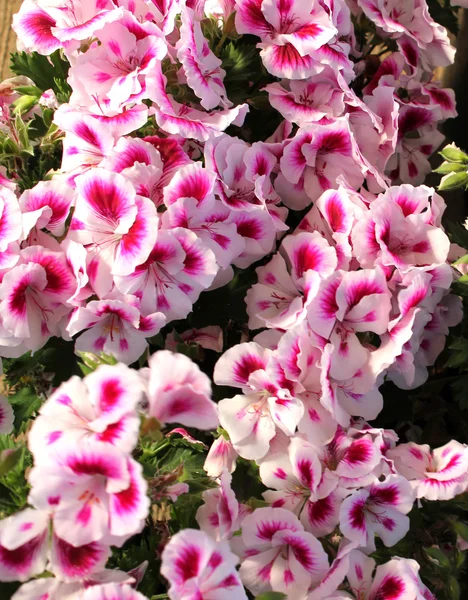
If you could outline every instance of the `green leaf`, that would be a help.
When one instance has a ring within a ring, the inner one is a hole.
[[[447,222],[446,225],[446,231],[449,236],[451,242],[455,243],[463,247],[468,249],[468,231],[461,223],[457,222]]]
[[[26,426],[28,419],[38,410],[42,404],[42,400],[38,397],[33,389],[28,387],[24,387],[15,394],[9,397],[9,401],[14,410],[15,416],[14,426],[16,431],[20,430],[22,426]]]
[[[30,86],[21,86],[15,87],[15,91],[23,95],[34,96],[38,98],[43,94],[42,90],[36,86],[32,85]]]
[[[457,259],[454,263],[453,261],[452,266],[467,264],[468,264],[468,254],[467,254]]]
[[[36,96],[27,95],[23,95],[18,98],[14,103],[14,108],[13,113],[16,115],[22,115],[27,113],[34,108],[37,103],[38,99]]]
[[[283,600],[287,598],[286,594],[279,592],[266,592],[264,593],[259,595],[255,597],[255,600]]]
[[[467,171],[467,165],[465,164],[459,163],[443,162],[439,167],[434,170],[434,172],[445,175],[449,173]]]
[[[71,94],[71,89],[67,82],[68,72],[70,66],[67,60],[63,58],[59,50],[48,56],[41,55],[36,52],[28,53],[24,52],[11,54],[11,60],[10,67],[13,73],[17,75],[22,75],[30,78],[41,92],[51,89],[56,93],[57,97],[60,102],[66,102]]]
[[[468,542],[468,526],[466,523],[462,523],[462,521],[456,521],[453,525],[453,527],[459,536],[467,542]]]
[[[452,162],[458,162],[462,163],[463,162],[468,163],[468,155],[464,152],[459,149],[453,144],[452,144],[445,147],[439,154],[446,160]]]
[[[456,532],[462,539],[468,542],[468,525],[460,521],[456,521],[453,525]]]
[[[3,450],[0,454],[0,476],[4,476],[8,473],[18,465],[23,456],[24,449],[21,445],[15,449],[7,449]]]
[[[468,172],[460,172],[458,173],[454,173],[444,176],[439,186],[439,191],[449,191],[458,189],[466,187],[468,184]]]
[[[446,367],[461,367],[465,365],[468,366],[468,339],[462,338],[454,338],[450,344],[449,349],[451,353],[446,362]]]
[[[91,373],[97,369],[101,365],[113,365],[117,364],[116,359],[112,356],[104,353],[96,354],[89,352],[78,352],[79,358],[80,356],[82,362],[79,362],[78,365],[84,376]]]
[[[17,132],[19,140],[21,144],[21,151],[33,155],[34,151],[29,138],[28,128],[22,119],[20,114],[16,114],[15,121],[15,128]]]
[[[424,548],[424,550],[430,559],[435,560],[441,567],[448,568],[451,566],[450,561],[443,551],[438,548],[434,547]]]
[[[460,586],[457,580],[453,577],[449,578],[448,587],[449,597],[453,600],[460,600],[461,594]]]

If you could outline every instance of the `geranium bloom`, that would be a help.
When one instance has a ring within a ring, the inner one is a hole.
[[[45,228],[58,238],[65,233],[65,224],[71,208],[75,201],[75,195],[68,184],[58,178],[50,181],[44,181],[40,182],[33,188],[24,192],[19,199],[19,205],[21,209],[24,235],[27,236],[33,227],[40,229]]]
[[[5,252],[10,243],[19,241],[22,233],[22,217],[20,207],[17,199],[14,193],[8,187],[0,185],[0,252]]]
[[[155,417],[162,423],[171,423],[176,422],[189,427],[196,427],[202,429],[214,429],[218,424],[218,418],[216,406],[211,399],[211,381],[187,356],[163,350],[153,354],[148,363],[149,367],[144,375],[147,380],[147,392],[149,403],[149,415]]]
[[[201,600],[221,600],[227,597],[234,600],[247,600],[247,596],[235,568],[238,559],[230,550],[227,542],[216,542],[204,532],[191,529],[185,529],[174,535],[164,549],[162,557],[161,574],[171,583],[168,592],[170,600],[187,600],[195,596]]]
[[[264,90],[268,92],[270,104],[281,113],[284,118],[302,127],[312,122],[319,121],[326,117],[339,117],[344,111],[345,106],[343,100],[344,92],[338,87],[336,79],[330,69],[326,68],[323,72],[305,81],[289,81],[289,90],[278,83],[268,84]]]
[[[376,264],[390,267],[394,266],[404,272],[415,266],[426,266],[444,263],[447,258],[449,247],[449,240],[445,233],[438,227],[428,224],[424,212],[415,211],[412,207],[415,202],[419,205],[417,188],[410,186],[392,187],[370,204],[368,211],[354,228],[352,238],[356,256],[362,267],[372,267]]]
[[[151,199],[158,206],[161,202],[160,195],[163,182],[163,176],[164,168],[160,152],[155,147],[152,143],[138,138],[126,137],[121,137],[108,155],[101,163],[102,167],[114,172],[123,174],[133,185],[138,195]]]
[[[83,3],[79,0],[27,0],[22,4],[19,13],[13,18],[13,28],[24,46],[29,49],[37,51],[42,54],[50,54],[68,42],[76,40],[80,41],[92,37],[93,33],[100,29],[107,23],[117,20],[122,15],[121,11],[117,10],[111,0],[92,0]]]
[[[358,551],[351,551],[350,556],[350,566],[347,576],[353,598],[357,600],[368,600],[376,598],[383,600],[403,600],[407,598],[429,598],[433,596],[426,596],[427,589],[421,581],[418,574],[419,566],[414,560],[397,557],[375,568],[376,564],[374,560]],[[332,596],[332,600],[352,597],[347,595],[337,593]]]
[[[116,286],[123,294],[133,294],[141,300],[140,309],[143,314],[150,314],[161,311],[166,317],[168,321],[185,318],[192,309],[192,305],[198,298],[201,291],[209,287],[213,281],[218,269],[213,252],[198,238],[196,234],[184,228],[176,228],[169,231],[163,229],[159,231],[157,240],[146,261],[140,264],[128,275],[115,277]]]
[[[410,485],[405,478],[395,475],[389,475],[383,482],[378,481],[369,486],[354,492],[343,501],[340,511],[340,529],[347,538],[363,547],[373,550],[375,546],[374,535],[378,535],[386,546],[390,547],[402,539],[409,529],[409,518],[406,516],[413,506],[414,498]]]
[[[65,104],[54,113],[54,121],[61,130],[66,132],[65,138],[63,142],[62,171],[76,175],[100,164],[113,148],[117,140],[118,134],[115,127],[109,126],[83,111],[74,110]]]
[[[147,259],[156,240],[158,225],[158,219],[154,205],[146,198],[137,196],[133,187],[122,175],[95,168],[76,179],[78,194],[75,209],[71,223],[69,237],[85,246],[89,257],[88,268],[91,284],[97,293],[102,297],[112,289],[112,275],[124,276],[134,272],[135,268]]]
[[[86,96],[92,94],[101,99],[106,99],[110,110],[119,110],[124,104],[139,101],[148,97],[145,82],[146,75],[155,67],[156,62],[163,59],[167,52],[165,40],[153,34],[139,39],[121,23],[116,22],[107,24],[97,35],[100,42],[98,47],[92,48],[78,57],[70,72],[70,83],[74,90],[71,102],[77,104],[86,104]]]
[[[99,587],[104,584],[109,583],[117,584],[120,589],[127,584],[131,584],[135,582],[134,578],[121,571],[113,569],[104,569],[95,572],[85,577],[79,581],[65,581],[59,578],[50,577],[42,578],[38,578],[22,585],[15,593],[12,597],[12,600],[37,600],[45,597],[49,600],[76,600],[77,596],[89,588]],[[77,553],[71,552],[72,556]],[[115,587],[111,589],[115,592]]]
[[[148,346],[147,339],[157,334],[166,322],[166,316],[159,312],[145,316],[141,315],[137,298],[133,296],[117,296],[118,299],[112,299],[90,302],[84,307],[79,307],[72,315],[67,326],[67,330],[72,336],[83,331],[78,337],[75,344],[75,350],[80,351],[98,353],[102,352],[114,355],[116,359],[129,364],[133,363],[141,356]]]
[[[210,49],[208,41],[204,38],[200,24],[191,8],[185,7],[181,16],[180,39],[177,45],[177,56],[182,65],[188,83],[200,100],[201,106],[208,111],[221,104],[227,107],[231,104],[227,99],[226,91],[223,82],[225,72],[220,66],[222,62]]]
[[[356,334],[360,332],[371,331],[380,335],[387,331],[391,306],[391,295],[384,272],[378,267],[352,272],[338,271],[328,278],[321,282],[316,296],[312,298],[307,309],[308,322],[311,329],[333,344],[333,352],[331,357],[330,374],[334,379],[350,379],[365,363],[369,357],[369,351],[362,346]]]
[[[253,285],[246,296],[247,310],[249,317],[249,327],[254,329],[266,326],[276,328],[286,329],[301,322],[306,316],[306,308],[317,291],[321,278],[325,278],[332,274],[336,268],[337,262],[336,252],[318,232],[309,233],[305,232],[285,238],[278,254],[265,266],[257,269],[258,283]]]
[[[109,583],[102,585],[95,585],[83,591],[76,596],[77,600],[147,600],[146,596],[144,596],[129,585],[119,585],[115,583]]]
[[[365,166],[362,160],[347,117],[342,117],[331,121],[326,124],[313,123],[299,130],[296,135],[285,147],[281,162],[281,170],[286,180],[293,184],[298,184],[303,176],[305,191],[311,201],[315,201],[326,189],[337,188],[339,176],[344,176],[348,183],[355,189],[359,189],[364,179]]]
[[[254,594],[258,594],[269,591],[278,591],[289,595],[292,591],[304,594],[312,584],[318,584],[329,570],[328,558],[320,543],[311,533],[305,532],[297,517],[284,508],[259,508],[243,519],[242,527],[243,558],[240,569],[240,576],[245,586]]]
[[[251,342],[236,346],[227,351],[215,365],[214,380],[218,385],[225,385],[242,388],[246,394],[224,399],[218,404],[221,424],[227,431],[235,449],[242,457],[250,459],[260,459],[266,454],[277,427],[288,436],[293,435],[298,423],[303,416],[304,408],[302,403],[294,394],[294,385],[286,379],[283,372],[272,353],[255,343]]]
[[[48,453],[31,471],[29,480],[32,487],[29,499],[30,503],[40,510],[53,511],[54,530],[65,542],[76,546],[98,541],[121,544],[129,537],[142,529],[149,508],[149,500],[146,496],[146,482],[143,477],[141,465],[121,453],[112,445],[89,440],[72,443],[64,437],[61,441],[49,448]]]
[[[47,559],[47,546],[49,517],[47,512],[27,509],[6,519],[0,521],[0,581],[25,581],[44,571]]]
[[[90,439],[111,444],[125,453],[131,452],[137,441],[139,426],[139,420],[136,409],[143,392],[142,383],[137,373],[123,365],[113,366],[103,365],[82,380],[75,376],[64,383],[54,392],[42,406],[29,434],[29,447],[38,460],[45,449],[63,439],[80,441]]]
[[[219,477],[225,468],[230,474],[235,470],[236,464],[237,453],[234,449],[230,440],[225,439],[223,435],[222,435],[214,441],[210,447],[209,451],[204,464],[204,469],[210,477]]]
[[[159,127],[169,134],[177,134],[187,138],[192,138],[204,142],[211,138],[220,136],[230,124],[242,125],[249,107],[245,104],[229,109],[207,113],[175,101],[166,91],[167,79],[163,74],[160,66],[155,65],[151,73],[147,75],[146,82],[149,96],[155,103],[155,116]]]
[[[362,8],[365,14],[382,30],[400,41],[400,48],[404,53],[411,65],[413,57],[420,51],[423,56],[425,64],[429,69],[435,66],[445,66],[453,62],[453,52],[445,29],[434,22],[429,13],[426,3],[422,0],[415,0],[402,4],[396,0],[385,3],[378,0],[357,0],[358,5]]]
[[[236,530],[240,528],[240,523],[244,515],[242,513],[234,492],[231,487],[232,478],[229,472],[225,469],[221,474],[219,481],[219,487],[207,490],[201,495],[204,503],[197,511],[196,518],[200,528],[208,533],[216,540],[229,539]]]
[[[291,79],[304,79],[321,71],[320,60],[315,59],[314,53],[325,44],[331,41],[338,32],[326,11],[321,5],[310,0],[303,2],[297,0],[284,5],[278,2],[268,2],[260,0],[236,0],[236,30],[242,34],[251,34],[261,37],[262,43],[258,46],[262,48],[261,55],[268,71],[275,76]]]
[[[5,274],[0,285],[0,309],[3,320],[3,326],[14,336],[24,341],[26,348],[36,350],[42,347],[49,337],[59,334],[58,321],[72,309],[66,303],[77,290],[77,282],[64,253],[51,251],[39,246],[31,246],[21,251],[19,261],[15,267]]]
[[[292,439],[288,449],[288,454],[270,453],[260,464],[260,476],[264,484],[273,489],[263,493],[263,497],[275,508],[280,507],[285,508],[291,511],[299,517],[305,529],[317,536],[332,533],[339,521],[339,507],[346,494],[346,490],[336,488],[337,481],[322,474],[322,467],[317,450],[311,443],[297,437]]]
[[[428,445],[419,445],[412,442],[405,444],[400,444],[395,448],[388,451],[386,456],[393,461],[398,472],[408,480],[415,493],[416,498],[426,498],[430,500],[448,500],[465,491],[468,486],[468,448],[453,440],[445,445],[432,451]]]

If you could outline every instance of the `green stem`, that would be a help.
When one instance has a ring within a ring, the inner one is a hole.
[[[215,54],[217,55],[221,50],[228,36],[227,32],[224,30],[221,38],[215,49]]]
[[[166,594],[158,594],[160,595],[155,595],[151,597],[151,600],[163,600],[168,598],[168,595]]]
[[[167,440],[167,441],[153,451],[147,451],[143,450],[143,454],[149,457],[153,457],[157,455],[160,452],[171,444],[171,440]]]

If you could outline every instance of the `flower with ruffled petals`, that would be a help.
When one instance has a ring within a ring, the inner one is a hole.
[[[311,585],[320,582],[329,569],[328,558],[320,542],[310,533],[306,532],[296,516],[284,508],[259,508],[244,519],[242,525],[243,559],[240,570],[240,576],[245,586],[254,594],[270,591],[276,591],[290,594],[293,589],[296,594],[305,593]]]
[[[136,195],[134,188],[122,175],[109,172],[103,169],[94,169],[76,179],[78,195],[69,233],[71,239],[84,245],[88,253],[88,269],[91,285],[101,297],[108,293],[112,287],[112,275],[122,276],[133,273],[136,267],[147,259],[156,240],[158,224],[156,209],[150,200]]]
[[[356,491],[343,501],[340,511],[340,529],[346,537],[360,546],[375,549],[374,535],[378,535],[387,547],[391,547],[404,537],[409,528],[409,518],[406,516],[413,506],[414,496],[410,485],[407,480],[400,476],[390,474],[383,482],[378,481],[369,486]]]
[[[49,448],[47,456],[40,456],[29,476],[31,487],[29,502],[40,510],[52,511],[54,528],[58,536],[69,544],[77,546],[99,541],[120,544],[143,528],[149,505],[149,500],[146,496],[146,482],[143,477],[141,465],[121,453],[112,445],[92,440],[73,442],[64,438]]]
[[[428,445],[419,445],[412,442],[405,444],[400,444],[388,452],[387,456],[393,461],[398,472],[407,479],[415,492],[416,498],[426,498],[430,500],[448,500],[465,491],[468,486],[468,448],[457,441],[453,440],[443,446],[431,451]]]
[[[135,409],[142,396],[143,388],[140,378],[136,372],[123,365],[113,366],[103,365],[82,380],[75,376],[57,388],[42,406],[29,434],[29,447],[35,456],[39,458],[44,449],[52,446],[62,439],[79,440],[92,439],[113,445],[125,453],[130,452],[136,444],[139,427],[139,419]]]
[[[234,600],[246,600],[247,596],[235,567],[238,561],[237,557],[230,551],[227,542],[216,542],[204,532],[191,529],[185,529],[174,535],[165,547],[162,557],[161,573],[171,583],[168,593],[170,600],[187,600],[194,597],[204,600],[221,600],[227,597]]]
[[[153,354],[148,363],[149,367],[145,375],[147,379],[147,392],[149,403],[149,415],[155,417],[162,423],[171,423],[175,422],[190,427],[196,427],[202,429],[215,429],[218,424],[218,418],[216,406],[211,399],[211,381],[187,356],[163,350]]]

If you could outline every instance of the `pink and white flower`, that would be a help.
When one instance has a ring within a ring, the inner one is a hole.
[[[253,285],[247,294],[246,300],[249,317],[249,327],[253,329],[264,327],[287,329],[301,322],[306,317],[306,308],[316,294],[321,279],[327,277],[333,273],[337,265],[336,252],[318,232],[309,233],[305,232],[293,236],[289,236],[285,238],[280,248],[280,252],[274,256],[270,263],[257,269],[258,283]]]
[[[170,230],[159,230],[157,240],[146,261],[140,264],[129,274],[116,276],[115,281],[117,289],[124,294],[132,294],[140,299],[140,309],[143,314],[163,313],[168,321],[185,318],[192,309],[192,305],[198,298],[200,293],[211,285],[218,270],[214,254],[194,233],[184,228],[177,228]]]
[[[86,98],[90,93],[105,101],[110,110],[120,110],[122,106],[128,103],[139,102],[148,97],[145,81],[146,75],[154,69],[157,62],[162,60],[165,56],[167,51],[165,41],[157,35],[149,35],[139,40],[129,29],[119,22],[107,23],[97,35],[101,45],[90,49],[85,53],[79,55],[70,72],[70,84],[73,89],[71,104],[88,104]]]
[[[352,593],[352,597],[358,600],[367,600],[378,598],[384,600],[403,600],[410,597],[419,598],[432,598],[424,595],[425,587],[418,576],[419,566],[414,560],[397,557],[375,568],[376,564],[374,560],[359,551],[355,550],[350,553],[350,566],[347,577]],[[347,598],[351,596],[334,595],[333,598]]]
[[[47,560],[49,516],[47,512],[35,510],[28,508],[6,519],[0,521],[0,581],[25,581],[36,575],[41,574],[45,569]]]
[[[303,127],[312,122],[320,121],[325,118],[337,117],[342,115],[345,107],[343,98],[344,92],[338,88],[336,79],[330,69],[326,68],[323,72],[304,81],[297,81],[293,80],[289,82],[288,89],[278,83],[268,84],[264,90],[268,92],[270,104],[287,120]]]
[[[286,144],[280,164],[282,172],[286,180],[292,184],[298,184],[304,178],[304,189],[311,202],[315,201],[322,193],[330,188],[337,189],[339,177],[343,176],[352,188],[358,189],[363,182],[366,169],[350,127],[348,117],[342,117],[333,120],[326,124],[313,123],[299,130],[294,138]]]
[[[391,547],[404,537],[409,529],[409,520],[407,514],[413,506],[414,496],[410,485],[405,478],[395,475],[389,475],[383,482],[378,481],[369,486],[356,491],[343,501],[340,511],[340,529],[347,538],[361,547],[373,550],[375,546],[374,536],[378,535],[386,547]]]
[[[5,274],[0,285],[0,309],[3,320],[3,326],[12,336],[23,341],[27,349],[34,350],[41,348],[52,335],[59,335],[59,320],[69,313],[71,309],[67,302],[77,290],[77,282],[64,253],[48,250],[40,246],[31,246],[21,251],[19,261],[15,267]]]
[[[416,498],[425,498],[429,500],[448,500],[465,491],[468,486],[468,447],[453,440],[443,446],[432,451],[428,445],[419,445],[412,442],[405,444],[400,444],[387,452],[386,456],[392,460],[398,472],[408,480],[415,493]]]
[[[215,429],[218,424],[217,407],[211,399],[211,383],[208,377],[185,355],[174,353],[164,350],[153,354],[148,363],[149,368],[145,374],[147,381],[147,394],[149,402],[149,415],[156,418],[162,423],[179,423],[186,426],[204,429]]]
[[[146,596],[144,596],[129,585],[119,585],[115,583],[108,583],[101,585],[94,585],[80,593],[76,596],[77,600],[147,600]]]
[[[225,439],[224,435],[220,435],[213,443],[210,448],[203,467],[207,473],[207,475],[214,478],[220,476],[225,469],[231,473],[235,470],[236,464],[237,453],[234,449],[230,440]]]
[[[148,346],[147,339],[157,334],[166,322],[166,317],[160,311],[144,316],[140,313],[138,299],[133,296],[121,296],[116,299],[107,299],[89,302],[86,306],[77,308],[71,316],[67,326],[68,333],[72,336],[83,331],[75,341],[75,351],[112,354],[118,360],[128,364],[135,362],[145,351]]]
[[[215,365],[214,380],[218,385],[226,385],[243,388],[245,394],[225,399],[219,402],[220,423],[227,431],[235,450],[241,456],[248,459],[259,459],[266,455],[277,428],[288,436],[293,435],[304,412],[304,407],[300,399],[294,395],[294,384],[286,379],[285,375],[274,356],[254,342],[237,345],[227,351]]]
[[[186,105],[180,104],[169,95],[166,90],[167,79],[163,74],[160,66],[156,65],[151,73],[147,75],[146,81],[149,97],[155,104],[155,118],[160,128],[172,135],[176,134],[188,138],[193,138],[204,143],[211,138],[220,136],[227,127],[232,124],[241,125],[248,111],[247,103],[230,109],[226,109],[209,113],[204,112]]]
[[[235,567],[238,561],[237,557],[230,551],[227,542],[216,542],[204,532],[191,529],[185,529],[174,535],[165,547],[162,557],[161,573],[169,581],[170,587],[168,593],[170,600],[184,600],[195,596],[201,600],[223,600],[227,595],[234,600],[246,600],[247,596]]]
[[[368,211],[354,228],[352,234],[352,241],[357,259],[363,267],[373,267],[376,263],[388,268],[394,266],[404,273],[414,266],[421,267],[445,263],[449,249],[449,241],[442,229],[428,223],[424,214],[419,212],[414,213],[413,204],[419,205],[419,198],[417,189],[410,186],[400,186],[391,188],[370,204]]]
[[[270,2],[263,0],[236,0],[236,30],[242,34],[252,34],[260,37],[262,41],[258,46],[262,48],[261,55],[266,68],[273,75],[290,79],[304,79],[321,71],[323,67],[315,57],[315,52],[332,40],[338,32],[326,11],[320,4],[311,1],[303,2],[296,0],[285,6],[278,2]]]
[[[229,472],[225,469],[221,474],[219,481],[219,487],[207,490],[201,495],[204,503],[197,511],[196,518],[201,530],[206,531],[214,540],[221,540],[231,538],[234,532],[239,529],[243,515],[235,494],[231,487],[232,478]]]
[[[125,453],[131,452],[137,441],[140,421],[136,411],[139,402],[142,396],[143,388],[140,378],[136,372],[123,365],[113,366],[103,365],[82,380],[75,376],[64,383],[54,392],[42,406],[29,434],[29,447],[38,461],[45,448],[51,447],[62,439],[81,441],[90,439],[113,445]]]
[[[35,0],[28,0],[22,4],[19,12],[14,16],[13,27],[21,42],[22,47],[31,50],[47,55],[73,41],[82,41],[90,37],[107,23],[117,20],[122,14],[110,0],[94,0],[84,3],[79,0]]]
[[[88,269],[91,284],[97,293],[102,297],[112,289],[112,275],[124,276],[133,273],[136,267],[147,259],[156,241],[158,225],[158,219],[155,207],[150,200],[136,195],[134,188],[122,175],[101,169],[94,169],[76,179],[78,195],[69,233],[71,239],[84,245],[88,253]]]
[[[206,110],[210,110],[221,104],[226,107],[230,107],[223,81],[226,72],[220,67],[222,62],[210,49],[208,41],[204,38],[200,23],[196,18],[194,11],[186,6],[181,14],[180,39],[177,45],[177,56],[182,65],[185,76],[190,87],[200,99],[201,106]]]
[[[0,186],[0,253],[6,252],[11,243],[19,241],[22,236],[22,215],[18,201],[14,193],[7,186]]]
[[[30,472],[29,480],[32,487],[29,498],[30,503],[40,510],[52,511],[54,530],[61,539],[73,546],[78,546],[100,541],[107,544],[112,543],[119,545],[128,538],[141,530],[148,512],[149,500],[146,495],[147,484],[142,475],[142,467],[134,460],[124,455],[111,445],[90,440],[79,443],[64,439],[51,447],[48,452]]]
[[[391,294],[383,271],[377,266],[373,269],[364,269],[360,271],[346,272],[338,271],[333,275],[321,282],[316,296],[311,300],[307,309],[307,316],[309,325],[313,331],[330,341],[333,346],[333,351],[331,355],[330,376],[336,379],[349,379],[369,360],[369,352],[361,343],[356,334],[362,332],[386,333],[391,309]]]
[[[21,209],[24,235],[26,238],[33,228],[41,229],[45,228],[58,238],[64,234],[66,227],[66,221],[69,215],[71,207],[75,204],[75,193],[71,190],[69,185],[60,179],[55,179],[50,181],[44,181],[40,182],[33,188],[24,192],[19,199],[19,205]]]
[[[296,516],[286,509],[280,508],[259,508],[242,521],[242,543],[244,547],[242,561],[239,573],[244,584],[254,595],[269,591],[276,591],[289,594],[293,591],[298,594],[305,594],[311,585],[319,583],[329,570],[328,558],[320,542],[310,533],[306,532]]]

